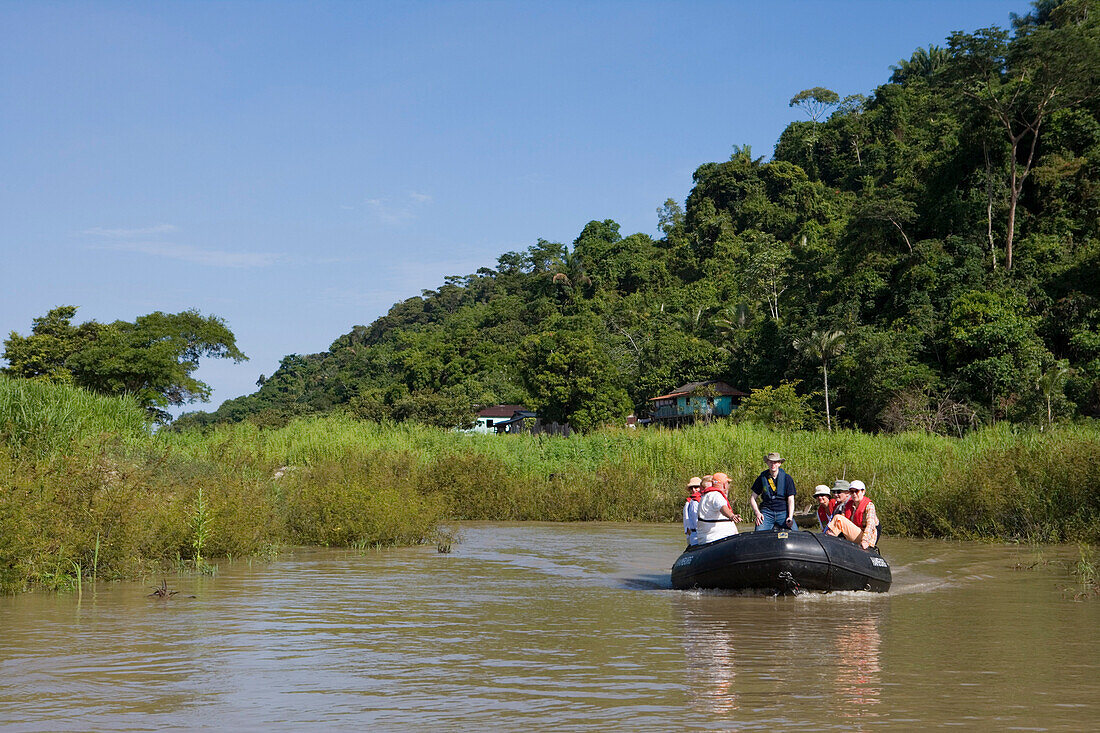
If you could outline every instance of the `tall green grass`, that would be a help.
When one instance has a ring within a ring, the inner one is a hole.
[[[145,412],[135,400],[125,397],[108,397],[95,394],[73,386],[53,384],[35,380],[13,379],[0,375],[0,445],[6,445],[12,453],[44,456],[85,448],[89,442],[99,441],[108,437],[130,445],[149,436],[149,423]]]
[[[1041,433],[1000,426],[955,439],[919,434],[874,436],[853,432],[779,432],[727,422],[678,430],[611,430],[573,437],[470,435],[409,424],[383,425],[337,416],[299,420],[275,431],[244,424],[191,433],[150,432],[140,409],[130,401],[101,398],[67,387],[0,378],[0,591],[36,587],[74,587],[85,577],[141,577],[167,565],[202,567],[207,558],[255,554],[282,543],[352,546],[419,543],[436,534],[439,523],[451,519],[584,521],[678,521],[685,482],[690,476],[722,471],[731,476],[733,505],[747,516],[747,492],[768,451],[781,451],[800,490],[800,508],[808,508],[812,486],[841,477],[866,481],[888,534],[1037,541],[1100,542],[1100,429],[1084,426],[1055,428]]]
[[[391,466],[397,479],[443,496],[448,517],[469,519],[628,520],[667,521],[678,516],[682,487],[688,477],[721,470],[731,476],[734,505],[747,513],[747,489],[762,468],[762,455],[776,449],[789,458],[785,466],[802,489],[800,506],[809,507],[811,486],[841,478],[865,480],[890,533],[934,537],[1100,541],[1100,429],[1073,425],[1040,432],[997,426],[957,439],[922,434],[872,435],[855,432],[777,432],[750,425],[721,423],[678,430],[612,430],[565,439],[534,436],[468,435],[407,424],[386,426],[338,417],[299,420],[278,431],[264,431],[248,425],[228,426],[209,433],[160,436],[178,452],[196,459],[307,467],[332,462]]]

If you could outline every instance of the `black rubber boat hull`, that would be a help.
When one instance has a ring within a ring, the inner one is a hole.
[[[888,591],[893,579],[889,565],[876,550],[867,551],[844,539],[806,531],[746,532],[710,543],[689,548],[676,560],[671,572],[672,588],[677,589],[754,589],[780,591],[791,590],[791,580],[800,588],[811,590],[860,590],[883,592]]]

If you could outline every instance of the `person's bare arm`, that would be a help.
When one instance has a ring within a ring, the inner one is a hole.
[[[750,490],[749,495],[749,502],[754,513],[755,525],[758,526],[763,523],[763,516],[757,505],[756,498],[756,494]]]
[[[735,522],[739,522],[742,521],[742,517],[734,511],[727,505],[721,507],[721,513],[726,517],[730,519]]]

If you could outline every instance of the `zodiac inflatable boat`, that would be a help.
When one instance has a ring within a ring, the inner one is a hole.
[[[746,532],[703,545],[690,547],[679,556],[671,570],[672,588],[677,589],[755,589],[796,593],[798,589],[817,590],[860,590],[883,592],[888,590],[892,581],[891,569],[877,549],[865,550],[844,539],[807,531],[782,531],[778,532]]]

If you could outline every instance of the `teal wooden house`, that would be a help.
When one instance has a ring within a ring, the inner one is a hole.
[[[721,381],[708,379],[708,381],[688,383],[668,393],[649,399],[650,413],[648,424],[673,426],[728,417],[736,408],[747,394]]]

